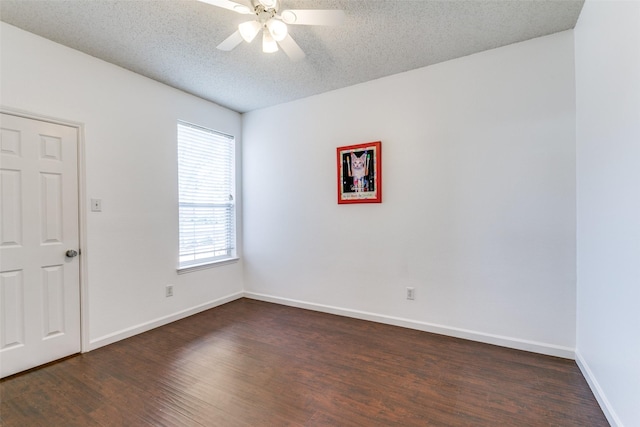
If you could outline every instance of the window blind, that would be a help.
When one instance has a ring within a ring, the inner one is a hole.
[[[235,256],[235,182],[234,178],[235,142],[234,137],[180,121],[178,127],[179,230],[179,268],[199,265]]]

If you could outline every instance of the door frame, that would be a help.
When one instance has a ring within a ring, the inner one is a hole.
[[[60,125],[71,127],[77,129],[77,169],[78,191],[78,213],[79,251],[81,254],[79,261],[79,283],[80,305],[80,338],[81,354],[90,351],[89,345],[90,341],[89,326],[89,293],[87,276],[88,270],[87,229],[86,176],[85,149],[84,123],[67,120],[0,105],[0,113]]]

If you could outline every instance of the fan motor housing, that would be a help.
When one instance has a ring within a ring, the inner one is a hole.
[[[264,24],[275,16],[277,10],[273,9],[265,9],[263,5],[258,5],[255,10],[258,21],[262,24]]]

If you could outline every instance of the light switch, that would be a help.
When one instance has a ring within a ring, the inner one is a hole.
[[[100,199],[91,199],[91,211],[94,212],[101,212],[102,210],[102,200]]]

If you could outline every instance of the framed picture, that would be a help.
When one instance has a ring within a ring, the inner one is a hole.
[[[337,147],[337,172],[338,204],[359,203],[382,203],[381,141],[369,143]]]

